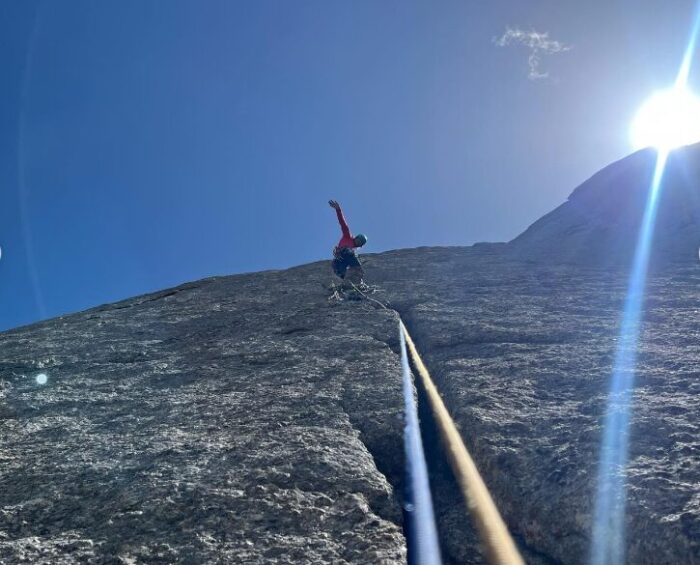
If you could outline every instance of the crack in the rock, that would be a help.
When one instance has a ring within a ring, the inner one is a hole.
[[[381,438],[386,435],[381,432],[373,434],[367,424],[367,420],[353,416],[354,411],[347,403],[346,398],[349,394],[346,387],[343,387],[342,396],[339,401],[339,405],[346,416],[352,428],[358,432],[358,438],[373,461],[376,469],[384,478],[386,482],[392,489],[392,500],[382,501],[374,499],[368,501],[374,512],[383,519],[390,521],[401,527],[402,525],[400,517],[403,506],[403,458],[399,457],[400,464],[396,465],[397,460],[395,446],[391,446],[391,440],[388,444],[382,443]],[[392,512],[386,505],[392,506],[397,505],[396,512]],[[403,445],[402,440],[399,444],[400,449]]]

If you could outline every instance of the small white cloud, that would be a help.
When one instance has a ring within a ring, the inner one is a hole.
[[[513,45],[518,45],[523,46],[529,49],[528,64],[529,71],[528,76],[531,80],[545,79],[549,77],[549,73],[541,70],[541,61],[543,55],[550,55],[569,51],[572,47],[556,40],[550,39],[548,31],[541,33],[533,30],[527,31],[517,28],[513,28],[507,27],[505,33],[500,37],[494,37],[493,42],[499,47],[505,47]]]

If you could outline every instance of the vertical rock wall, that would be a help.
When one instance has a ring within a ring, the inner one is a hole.
[[[428,248],[387,253],[368,260],[370,276],[387,291],[382,295],[399,311],[411,331],[466,442],[528,562],[539,563],[587,563],[597,482],[597,468],[610,380],[628,282],[623,271],[517,262],[501,254],[501,248],[482,247],[466,249]],[[700,324],[697,313],[700,302],[700,270],[695,264],[662,270],[651,277],[647,287],[631,421],[629,463],[625,473],[629,484],[626,526],[628,561],[637,564],[700,563],[700,354]],[[443,479],[437,499],[447,560],[453,563],[476,563],[480,559],[461,503]]]
[[[403,466],[401,389],[396,314],[366,301],[329,301],[327,265],[317,264],[284,271],[207,280],[0,335],[0,560],[4,562],[300,562],[400,563],[406,559],[400,507]],[[588,556],[598,460],[609,383],[627,281],[623,271],[515,262],[501,247],[481,246],[469,249],[425,248],[365,257],[368,280],[379,289],[372,296],[401,312],[527,561],[534,563],[585,563]],[[700,405],[698,401],[700,273],[692,266],[678,266],[653,274],[648,286],[631,425],[627,543],[629,561],[638,564],[700,563]],[[480,563],[479,547],[444,463],[426,412],[422,413],[444,554],[448,563]],[[39,372],[48,375],[46,386],[33,380]]]
[[[0,561],[7,563],[121,562],[126,563],[219,562],[242,563],[303,562],[402,563],[407,555],[402,529],[401,497],[391,485],[402,482],[403,462],[401,381],[396,318],[365,304],[329,303],[325,264],[297,269],[207,280],[17,330],[0,335]],[[44,386],[34,379],[41,372],[48,377]]]

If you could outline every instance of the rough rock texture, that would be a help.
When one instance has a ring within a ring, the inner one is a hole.
[[[174,563],[404,562],[401,503],[389,481],[400,485],[403,467],[401,375],[397,349],[397,323],[393,313],[377,311],[365,303],[328,303],[326,270],[317,267],[207,280],[0,335],[0,563]],[[43,387],[34,379],[40,372],[49,376]]]
[[[606,401],[627,279],[624,273],[560,265],[538,267],[504,258],[499,248],[463,249],[430,248],[386,253],[368,260],[371,277],[387,290],[381,295],[398,309],[413,335],[498,504],[530,563],[584,563],[588,555],[598,459]],[[627,530],[629,564],[700,563],[700,265],[694,264],[655,274],[648,286],[632,417]],[[452,489],[437,495],[446,559],[454,563],[479,562],[473,545],[465,542],[463,511]]]
[[[514,257],[581,264],[610,265],[627,264],[633,254],[657,159],[656,151],[648,149],[636,153],[605,168],[574,190],[567,202],[541,218],[507,246]],[[700,144],[675,150],[669,156],[658,201],[658,214],[652,251],[654,263],[685,262],[697,259],[700,242]]]
[[[403,562],[406,546],[401,527],[402,411],[395,316],[367,302],[329,302],[327,264],[317,264],[291,270],[209,280],[0,335],[0,371],[3,399],[0,415],[0,561],[59,563],[88,562]],[[624,273],[568,266],[539,267],[514,261],[498,247],[424,248],[366,257],[367,275],[381,289],[372,296],[396,308],[409,326],[502,511],[530,563],[584,563],[587,557],[601,428],[626,281]],[[695,264],[655,274],[649,285],[636,384],[629,469],[628,548],[630,563],[700,563],[700,322],[698,316],[700,273]],[[481,563],[478,545],[428,429],[426,434],[446,562]],[[38,386],[32,378],[42,370],[50,377],[46,386]]]

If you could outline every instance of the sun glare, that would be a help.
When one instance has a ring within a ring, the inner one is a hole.
[[[634,120],[631,131],[632,144],[636,150],[650,146],[667,151],[682,146],[700,142],[700,99],[688,90],[675,88],[655,93],[640,109]]]

